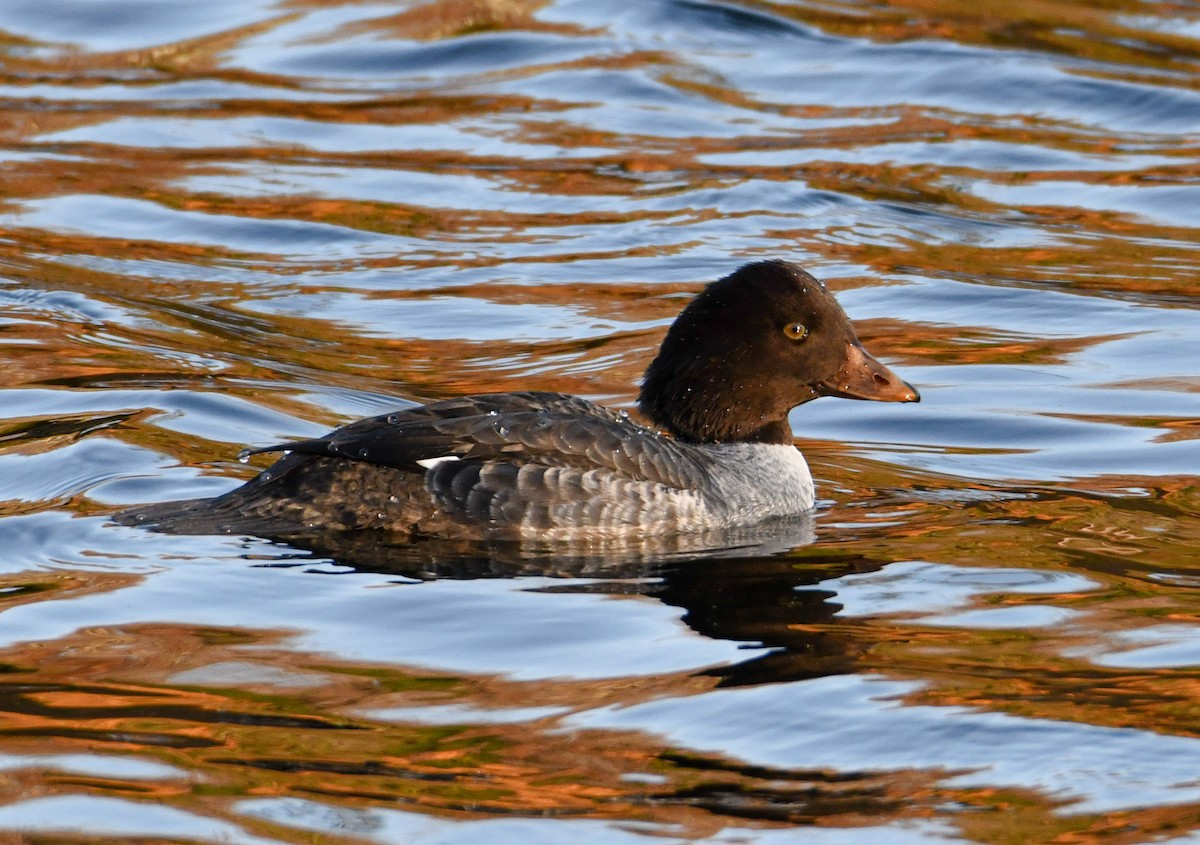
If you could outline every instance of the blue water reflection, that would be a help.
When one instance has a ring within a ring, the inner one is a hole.
[[[596,842],[815,843],[1105,840],[1195,837],[1200,770],[1194,720],[1200,481],[1197,126],[1197,21],[1181,4],[910,4],[691,2],[104,2],[0,3],[0,228],[0,771],[0,828],[18,837],[260,842]],[[171,537],[111,523],[121,505],[225,492],[257,471],[234,458],[242,447],[318,435],[340,422],[466,391],[560,389],[628,408],[662,330],[701,284],[761,257],[793,258],[830,283],[869,347],[922,390],[918,407],[822,399],[795,410],[790,422],[816,477],[820,507],[812,520],[712,550],[656,542],[620,549],[403,543],[384,537]]]

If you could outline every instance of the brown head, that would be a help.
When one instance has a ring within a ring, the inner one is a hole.
[[[824,285],[794,264],[777,260],[752,263],[705,287],[671,325],[657,356],[646,371],[638,401],[641,411],[653,425],[689,442],[793,442],[786,416],[792,407],[822,396],[898,402],[919,402],[919,393],[862,348],[844,311]]]

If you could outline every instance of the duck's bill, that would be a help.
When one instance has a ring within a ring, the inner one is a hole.
[[[830,378],[815,386],[821,395],[855,399],[895,402],[920,402],[918,391],[873,357],[858,344],[849,344],[843,366]]]

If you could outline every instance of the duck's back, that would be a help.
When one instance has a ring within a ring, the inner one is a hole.
[[[673,440],[591,402],[565,394],[532,392],[482,395],[449,400],[356,422],[322,437],[254,451],[286,451],[285,456],[251,482],[218,498],[149,505],[120,514],[119,521],[176,533],[242,533],[273,536],[310,530],[382,529],[413,534],[470,537],[493,535],[564,539],[625,533],[685,532],[717,527],[729,521],[729,508],[713,487],[722,474],[709,451]]]

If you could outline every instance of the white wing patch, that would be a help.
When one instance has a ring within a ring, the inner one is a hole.
[[[422,467],[427,469],[431,469],[444,462],[453,461],[459,461],[460,457],[453,455],[446,455],[437,457],[418,460],[416,463]]]

